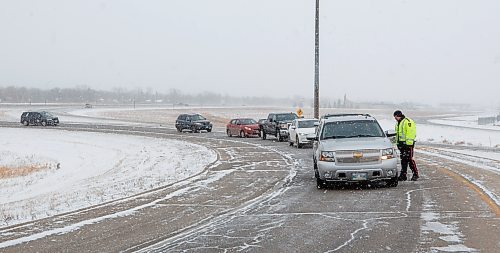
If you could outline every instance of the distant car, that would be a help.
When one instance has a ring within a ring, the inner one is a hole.
[[[243,137],[241,138],[252,136],[259,136],[260,134],[260,130],[259,125],[254,119],[244,118],[239,118],[237,119],[233,119],[227,124],[226,128],[226,132],[229,137],[234,136],[232,135]]]
[[[92,108],[93,107],[92,104],[87,103],[86,105],[85,103],[85,108]]]
[[[36,112],[38,111],[29,111],[27,112],[23,112],[21,116],[20,122],[25,126],[32,125],[40,125],[44,126],[51,125],[56,126],[60,123],[58,117],[55,116],[48,112],[44,111]]]
[[[195,133],[204,130],[208,132],[212,132],[212,124],[204,117],[199,114],[180,114],[177,119],[175,123],[175,126],[179,133],[186,129],[190,130]]]
[[[295,144],[297,148],[301,148],[303,145],[311,143],[311,141],[306,138],[307,135],[315,133],[316,127],[316,125],[320,122],[316,119],[308,119],[301,118],[293,120],[289,128],[289,143],[291,147]]]

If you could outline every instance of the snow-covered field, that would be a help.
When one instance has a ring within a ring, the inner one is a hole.
[[[452,117],[440,119],[434,119],[430,120],[431,123],[436,124],[452,126],[465,127],[469,128],[482,129],[486,129],[500,131],[500,122],[492,123],[493,124],[479,125],[478,122],[478,118],[481,117],[496,117],[497,113],[483,113],[478,115],[470,116]]]
[[[217,157],[214,151],[202,146],[180,141],[164,139],[113,134],[75,132],[47,129],[18,129],[2,128],[0,132],[0,173],[0,207],[0,225],[4,226],[41,218],[129,196],[161,186],[176,182],[200,172],[210,163],[215,161]]]

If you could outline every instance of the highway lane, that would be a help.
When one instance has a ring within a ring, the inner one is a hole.
[[[181,134],[162,128],[78,124],[58,126],[64,130],[109,132],[185,140],[207,146],[217,151],[219,159],[202,173],[186,180],[132,197],[21,225],[0,229],[0,245],[12,245],[0,248],[1,252],[114,252],[118,251],[171,252],[238,252],[410,252],[471,251],[494,252],[500,247],[497,237],[500,231],[499,213],[481,193],[446,169],[447,162],[432,156],[421,155],[417,162],[422,170],[422,179],[416,182],[402,182],[397,188],[387,188],[382,185],[338,187],[321,190],[316,189],[312,171],[311,150],[295,148],[273,140],[230,138],[221,133]],[[2,126],[17,126],[3,122]],[[449,166],[467,166],[450,163]]]

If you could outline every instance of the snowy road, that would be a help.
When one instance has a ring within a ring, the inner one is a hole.
[[[492,199],[483,192],[464,182],[449,168],[467,170],[475,165],[439,158],[423,153],[418,161],[422,169],[422,180],[415,182],[404,182],[395,188],[375,187],[317,190],[311,170],[310,149],[298,149],[270,140],[229,138],[220,133],[180,134],[161,128],[135,127],[87,126],[83,124],[67,127],[77,131],[118,132],[131,135],[170,139],[204,145],[218,153],[218,161],[199,175],[179,182],[128,198],[20,225],[0,228],[0,246],[2,252],[60,251],[75,252],[105,252],[128,251],[175,252],[179,251],[200,252],[379,252],[494,252],[500,246],[496,236],[500,231],[498,206],[487,202]],[[428,149],[421,152],[432,152]]]

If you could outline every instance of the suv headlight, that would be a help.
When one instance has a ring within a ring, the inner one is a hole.
[[[320,161],[335,162],[335,152],[331,151],[323,151],[321,152]]]
[[[394,158],[394,149],[392,148],[388,148],[386,149],[382,149],[382,154],[381,159],[384,160],[390,159]]]

